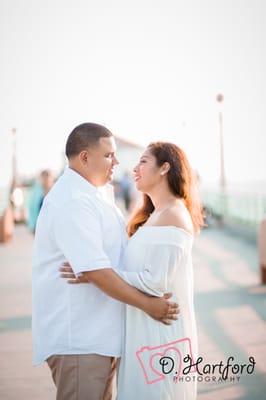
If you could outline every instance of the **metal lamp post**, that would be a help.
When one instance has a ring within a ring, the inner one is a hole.
[[[222,112],[220,107],[219,112],[219,133],[220,153],[220,188],[222,193],[224,193],[226,188],[225,166],[224,155],[224,147],[223,128],[223,117]],[[221,105],[224,99],[224,97],[222,94],[218,94],[216,98],[217,102]]]
[[[17,156],[16,139],[16,135],[17,131],[16,128],[12,128],[11,133],[13,137],[13,141],[12,158],[12,177],[11,190],[11,194],[15,188],[17,184]]]
[[[223,118],[222,109],[221,105],[224,100],[224,96],[221,94],[216,95],[216,99],[219,105],[219,139],[220,161],[220,177],[219,181],[220,193],[219,198],[220,196],[220,210],[222,219],[221,222],[222,226],[224,224],[225,220],[228,215],[228,201],[226,193],[226,180],[225,171],[224,148],[223,125]]]
[[[223,128],[223,117],[222,112],[220,107],[219,112],[219,133],[220,153],[220,186],[221,192],[225,192],[226,186],[225,168],[224,155],[224,147]],[[216,98],[217,102],[221,105],[224,99],[224,97],[222,94],[218,94]]]

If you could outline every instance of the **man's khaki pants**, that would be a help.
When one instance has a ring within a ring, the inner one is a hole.
[[[112,400],[113,385],[116,368],[116,359],[113,357],[104,356],[95,354],[85,354],[83,355],[55,355],[50,357],[46,360],[51,370],[54,383],[55,383],[57,390],[56,400]]]

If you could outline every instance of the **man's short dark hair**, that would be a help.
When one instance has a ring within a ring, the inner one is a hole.
[[[105,127],[101,125],[94,123],[83,123],[74,128],[74,129],[70,134],[67,140],[65,152],[68,159],[79,154],[82,151],[94,146],[98,144],[100,138],[105,137],[110,137],[114,135]]]

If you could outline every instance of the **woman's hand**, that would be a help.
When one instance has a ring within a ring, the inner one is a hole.
[[[62,264],[62,265],[59,269],[59,270],[61,273],[61,275],[60,276],[65,279],[67,279],[67,283],[72,284],[86,283],[90,282],[85,278],[85,275],[81,275],[78,277],[75,275],[73,270],[71,266],[68,262],[66,262]]]
[[[180,312],[178,304],[169,300],[172,297],[172,293],[165,293],[163,297],[149,297],[148,302],[148,308],[142,309],[154,319],[166,325],[171,325],[173,321],[178,319]]]

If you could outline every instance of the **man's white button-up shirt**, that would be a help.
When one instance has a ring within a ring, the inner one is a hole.
[[[110,184],[106,188],[98,189],[69,167],[64,172],[44,200],[37,223],[33,259],[33,313],[32,318],[33,340],[33,364],[39,364],[52,355],[59,354],[89,354],[93,353],[109,356],[121,356],[121,351],[123,320],[123,304],[108,296],[95,286],[87,283],[74,285],[68,284],[60,275],[59,268],[63,262],[68,261],[76,274],[87,271],[111,267],[117,269],[121,268],[122,253],[126,242],[126,231],[122,215],[115,205],[110,193]]]

